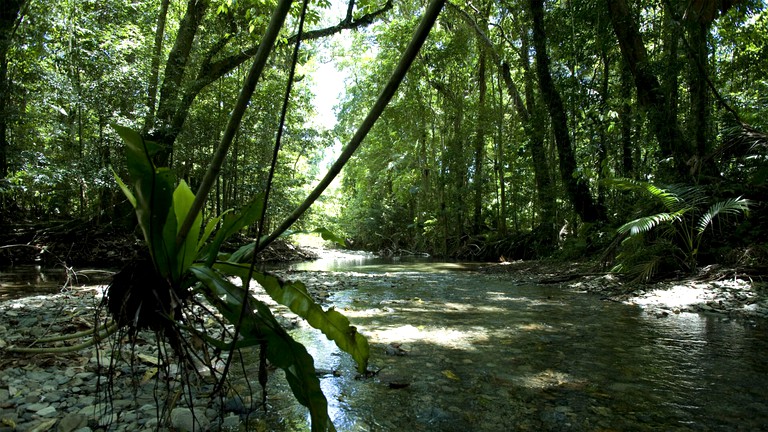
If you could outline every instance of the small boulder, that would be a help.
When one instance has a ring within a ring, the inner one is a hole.
[[[171,423],[172,427],[181,432],[198,432],[207,431],[210,427],[210,421],[205,416],[201,409],[194,412],[188,408],[174,408],[171,413]]]

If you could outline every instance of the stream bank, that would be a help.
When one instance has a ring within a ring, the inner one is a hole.
[[[648,283],[640,283],[629,280],[621,275],[595,270],[596,264],[587,262],[517,261],[489,265],[483,268],[483,273],[505,275],[511,279],[537,284],[553,284],[567,289],[599,295],[602,300],[636,305],[660,318],[683,312],[716,314],[733,318],[762,320],[768,318],[768,278],[765,269],[754,268],[749,270],[713,265],[700,268],[697,274],[664,279]]]
[[[768,383],[763,357],[768,347],[768,329],[758,313],[734,321],[729,316],[737,307],[764,311],[763,289],[710,282],[700,290],[714,293],[715,297],[685,306],[642,304],[639,299],[657,299],[660,291],[682,294],[697,286],[658,285],[658,289],[631,287],[606,275],[590,274],[585,264],[512,263],[493,270],[471,263],[437,263],[426,260],[379,260],[367,254],[339,255],[335,265],[302,263],[275,270],[285,278],[302,280],[319,302],[342,310],[372,343],[371,369],[378,372],[372,379],[358,380],[351,360],[282,307],[274,306],[286,324],[313,354],[336,426],[342,431],[372,431],[625,430],[755,430],[768,428],[768,402],[762,390]],[[58,355],[3,355],[0,364],[0,431],[105,431],[104,420],[111,420],[110,431],[155,430],[158,422],[167,420],[176,430],[190,430],[194,419],[214,430],[241,430],[248,420],[248,431],[306,429],[306,416],[290,395],[281,374],[273,374],[269,383],[270,409],[266,414],[245,409],[248,401],[235,397],[212,401],[205,397],[205,382],[193,394],[194,415],[181,404],[168,414],[156,411],[154,380],[144,380],[157,366],[147,359],[158,358],[150,335],[141,335],[135,352],[123,351],[126,360],[134,359],[133,368],[126,363],[117,370],[112,406],[103,404],[104,371],[97,368],[97,354],[93,349]],[[89,329],[102,286],[83,283],[61,292],[0,302],[0,347],[20,345],[46,335]],[[692,313],[727,292],[737,297],[740,288],[748,300],[733,303],[732,311]],[[243,387],[256,372],[250,369],[234,383]],[[161,382],[179,384],[172,375]],[[261,300],[269,301],[263,292],[255,291]],[[256,363],[251,356],[245,365]]]

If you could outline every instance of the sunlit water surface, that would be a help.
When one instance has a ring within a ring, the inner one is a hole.
[[[472,271],[473,265],[454,263],[430,263],[427,259],[390,261],[361,257],[345,262],[341,259],[295,265],[289,277],[308,280],[320,274],[337,277],[347,288],[332,295],[330,303],[344,312],[372,344],[371,369],[381,371],[375,378],[357,379],[353,361],[321,335],[303,326],[293,335],[308,346],[319,370],[336,371],[341,375],[326,374],[320,379],[337,429],[343,431],[383,431],[632,430],[699,431],[768,430],[768,334],[763,324],[727,320],[721,317],[684,313],[661,318],[643,312],[638,307],[606,301],[592,295],[572,292],[557,286],[521,285],[505,275],[487,275]],[[293,401],[278,373],[270,382],[272,417],[284,431],[307,428],[307,411]],[[390,343],[405,351],[400,356]]]
[[[53,294],[65,291],[72,288],[97,287],[108,283],[114,271],[99,269],[74,269],[61,266],[55,267],[46,267],[38,265],[17,265],[0,267],[0,301],[45,294]]]
[[[699,431],[768,430],[768,327],[763,323],[732,321],[719,316],[683,313],[658,319],[635,306],[600,300],[597,296],[569,291],[555,285],[530,286],[511,280],[509,275],[480,274],[475,264],[432,262],[427,258],[388,260],[362,255],[292,265],[287,277],[339,286],[328,302],[344,312],[372,344],[370,369],[380,371],[374,378],[357,379],[354,362],[319,333],[302,324],[293,334],[313,355],[334,424],[341,431],[512,431],[516,430],[629,431]],[[31,266],[0,271],[0,299],[57,291],[72,283],[63,269],[47,270]],[[308,430],[308,411],[294,400],[281,373],[275,372],[269,381],[267,423],[272,431]],[[259,399],[255,356],[245,359],[245,376]],[[96,271],[77,274],[77,284],[91,283],[110,274]],[[264,422],[248,430],[264,430]]]

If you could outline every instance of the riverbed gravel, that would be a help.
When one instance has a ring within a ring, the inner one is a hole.
[[[600,295],[603,300],[635,305],[660,318],[673,314],[684,312],[715,314],[739,319],[760,320],[768,318],[768,282],[763,275],[749,273],[735,269],[713,265],[699,269],[696,275],[677,276],[648,283],[641,283],[618,274],[594,270],[594,263],[578,263],[517,261],[489,265],[483,268],[483,272],[521,283],[540,284],[555,284],[565,289]]]
[[[153,335],[138,335],[136,349],[113,350],[105,343],[98,349],[90,347],[68,353],[14,353],[7,348],[36,346],[33,341],[59,335],[72,334],[92,328],[104,287],[70,287],[66,292],[22,298],[0,302],[0,432],[33,432],[56,431],[64,432],[173,430],[177,431],[222,430],[241,431],[248,414],[238,398],[222,399],[207,397],[212,385],[202,382],[192,391],[182,393],[170,412],[158,411],[159,399],[176,393],[181,388],[178,374],[159,372],[153,359],[158,359],[157,347],[151,341]],[[738,275],[691,278],[640,285],[627,283],[614,275],[574,271],[562,273],[533,272],[533,268],[512,263],[505,268],[485,272],[516,284],[536,283],[557,284],[565,290],[593,293],[605,300],[635,304],[662,319],[672,314],[687,312],[724,315],[738,319],[761,320],[768,318],[768,292],[765,282]],[[333,292],[355,287],[355,276],[336,273],[312,273],[283,271],[285,277],[302,277],[317,300],[324,303]],[[68,341],[53,341],[44,346],[59,349],[81,343],[84,339]],[[105,366],[110,358],[117,355],[122,359],[109,376]],[[266,423],[262,424],[250,430],[263,430]]]
[[[134,346],[113,349],[108,338],[97,347],[89,347],[71,352],[56,352],[89,340],[88,336],[62,341],[38,342],[59,335],[72,335],[91,329],[101,297],[100,289],[71,289],[65,293],[25,297],[0,303],[0,432],[33,432],[56,431],[63,432],[172,430],[181,432],[214,430],[239,431],[245,414],[241,404],[229,399],[207,397],[213,382],[198,382],[182,390],[181,384],[182,376],[172,368],[166,369],[159,367],[158,350],[151,333],[138,333]],[[50,353],[14,353],[12,347],[37,347],[51,349]],[[169,411],[158,410],[158,401],[168,397],[176,398]],[[112,370],[108,369],[112,357],[120,357]]]

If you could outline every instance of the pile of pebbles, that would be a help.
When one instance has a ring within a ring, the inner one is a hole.
[[[768,318],[768,287],[765,282],[737,276],[710,279],[706,278],[687,278],[676,280],[670,280],[647,284],[625,283],[615,275],[607,274],[600,276],[584,278],[567,284],[567,288],[601,294],[604,299],[637,305],[660,318],[673,314],[684,312],[716,314],[739,319],[755,320]]]
[[[107,339],[97,348],[89,347],[71,352],[29,353],[14,353],[11,347],[28,347],[33,341],[56,335],[71,334],[91,328],[102,294],[91,289],[58,294],[21,298],[0,303],[0,432],[45,432],[145,431],[168,430],[185,432],[213,430],[242,431],[249,410],[238,396],[227,399],[207,397],[213,383],[201,382],[182,390],[180,376],[158,365],[158,349],[152,334],[139,334],[135,346],[113,351]],[[69,341],[58,341],[40,345],[54,350],[81,343],[86,339]],[[177,398],[172,410],[165,412],[162,401],[169,396]],[[121,356],[110,373],[108,367],[112,354]],[[249,425],[255,424],[252,416]]]
[[[768,283],[763,277],[750,275],[731,269],[718,266],[709,266],[701,268],[698,274],[644,284],[630,280],[618,274],[594,270],[595,264],[574,262],[570,263],[542,261],[516,261],[491,265],[481,269],[484,273],[525,284],[556,284],[566,289],[597,294],[607,301],[613,301],[636,305],[660,318],[683,312],[714,314],[738,319],[759,320],[768,318]]]

